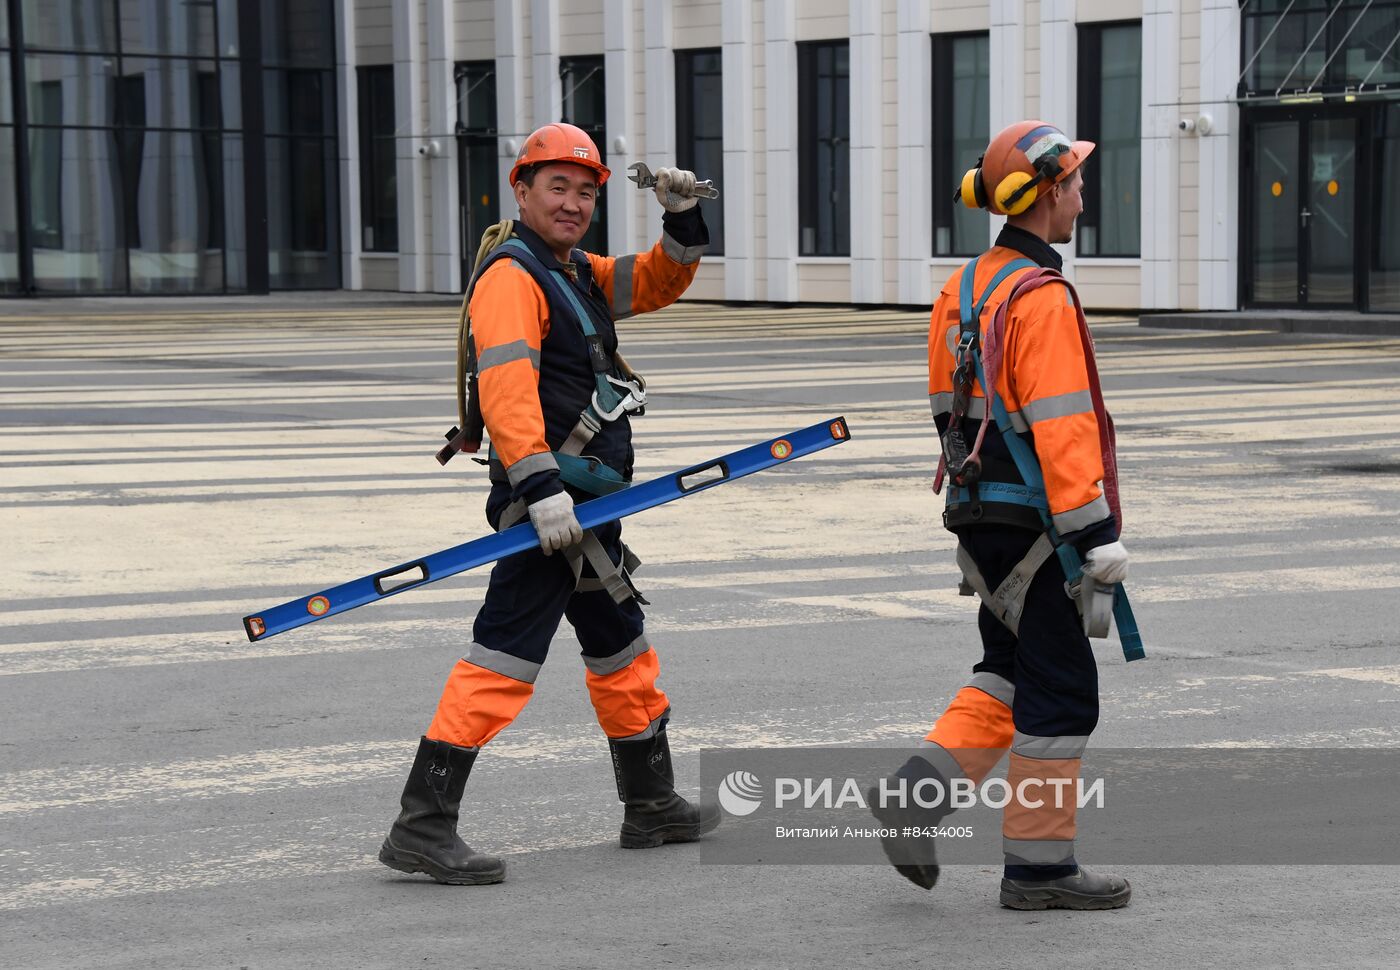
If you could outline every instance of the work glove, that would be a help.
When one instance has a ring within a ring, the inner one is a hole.
[[[1125,580],[1128,574],[1129,555],[1121,541],[1115,541],[1107,544],[1091,548],[1087,553],[1082,568],[1083,573],[1105,585],[1115,585]]]
[[[583,531],[576,517],[574,501],[567,492],[562,491],[531,503],[527,509],[530,521],[540,539],[541,548],[545,555],[580,542],[583,536]]]
[[[655,171],[656,182],[654,191],[662,206],[670,212],[679,213],[694,207],[698,202],[698,197],[693,194],[697,180],[693,172],[674,168],[662,167]]]

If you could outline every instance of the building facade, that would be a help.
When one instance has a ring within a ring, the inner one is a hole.
[[[1228,310],[1246,306],[1400,311],[1400,68],[1400,0],[753,0],[0,0],[0,206],[0,293],[219,293],[314,287],[460,293],[483,227],[514,213],[506,175],[525,134],[546,121],[568,120],[590,131],[616,175],[604,190],[586,245],[615,252],[642,249],[659,234],[660,208],[624,178],[631,161],[688,166],[721,186],[720,200],[702,202],[715,241],[689,297],[742,301],[925,304],[953,267],[988,244],[1001,221],[953,204],[954,187],[996,129],[1035,116],[1097,143],[1076,241],[1060,249],[1088,307]]]

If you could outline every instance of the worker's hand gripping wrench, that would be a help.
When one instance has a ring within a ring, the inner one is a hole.
[[[650,189],[655,187],[657,181],[656,177],[644,162],[636,162],[627,167],[633,173],[627,177],[635,183],[639,189]],[[719,192],[710,179],[703,181],[697,181],[692,194],[700,198],[715,199],[719,198]]]

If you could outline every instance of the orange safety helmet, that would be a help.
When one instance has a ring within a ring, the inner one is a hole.
[[[999,215],[1017,215],[1029,209],[1038,196],[1040,183],[1055,184],[1069,176],[1095,148],[1095,143],[1088,141],[1072,141],[1059,129],[1043,121],[1028,120],[1016,123],[1004,129],[993,139],[977,165],[963,176],[955,198],[970,208],[986,208]],[[994,186],[994,191],[989,194],[986,186]]]
[[[586,132],[571,124],[561,122],[544,125],[530,134],[524,144],[510,173],[509,179],[511,186],[515,185],[523,168],[553,162],[566,162],[578,164],[593,169],[598,175],[597,181],[599,188],[609,179],[610,171],[602,162],[599,150]]]

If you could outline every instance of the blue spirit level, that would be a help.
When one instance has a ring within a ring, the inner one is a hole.
[[[427,556],[245,617],[243,622],[249,641],[256,641],[415,588],[538,546],[538,536],[528,520],[505,530]],[[836,417],[780,437],[756,444],[716,459],[581,503],[575,508],[578,521],[585,530],[775,466],[849,440],[850,435],[844,417]]]

